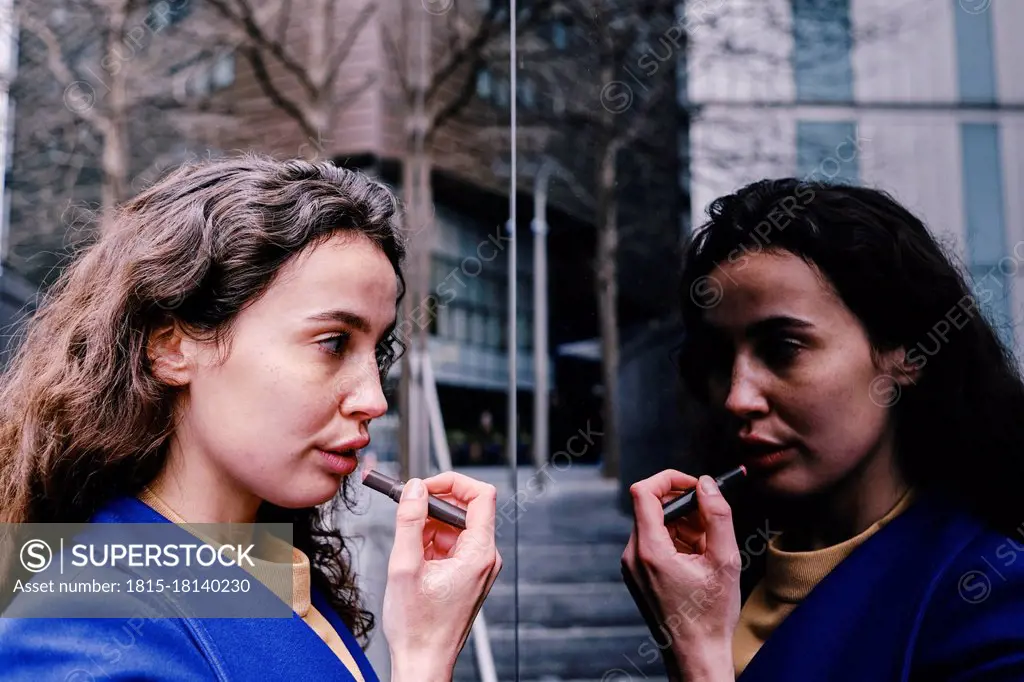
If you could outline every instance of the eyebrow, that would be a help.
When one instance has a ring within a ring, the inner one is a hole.
[[[371,325],[367,319],[357,314],[341,309],[331,309],[311,315],[306,320],[321,322],[333,322],[345,324],[362,333],[369,333]],[[396,328],[397,322],[397,317],[386,327],[381,338],[385,338]]]
[[[752,336],[785,330],[794,329],[812,329],[816,326],[808,321],[784,315],[767,317],[752,324],[748,327],[747,332],[748,336]]]
[[[332,309],[311,315],[307,319],[311,321],[344,323],[363,333],[368,333],[370,329],[370,324],[367,319],[354,313],[339,309]]]

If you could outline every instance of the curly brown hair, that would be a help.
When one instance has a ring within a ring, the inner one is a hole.
[[[324,162],[280,161],[255,153],[185,164],[117,209],[113,222],[73,258],[27,322],[0,381],[0,523],[85,522],[108,500],[121,495],[136,495],[162,470],[173,430],[173,405],[182,389],[164,384],[152,372],[146,350],[151,330],[175,320],[198,338],[229,344],[233,318],[267,289],[281,267],[299,252],[328,240],[339,231],[357,232],[371,239],[390,260],[399,282],[399,300],[404,292],[401,264],[406,252],[398,226],[398,201],[390,189],[365,175]],[[295,546],[311,557],[313,584],[323,591],[353,634],[365,643],[375,620],[362,606],[344,539],[327,521],[339,502],[352,508],[347,479],[338,496],[319,508],[286,509],[263,502],[257,521],[293,523]],[[393,333],[378,348],[378,363],[383,374],[401,349]]]

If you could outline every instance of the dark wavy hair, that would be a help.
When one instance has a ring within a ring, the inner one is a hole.
[[[233,158],[204,161],[183,165],[117,209],[112,221],[71,263],[47,292],[0,379],[0,523],[82,522],[113,496],[138,494],[162,469],[173,429],[172,407],[181,389],[163,384],[152,372],[146,352],[150,332],[169,321],[177,321],[197,338],[214,341],[222,349],[230,345],[232,322],[238,313],[267,290],[278,271],[294,256],[342,231],[365,235],[383,251],[396,271],[401,299],[405,288],[400,265],[406,251],[398,226],[398,203],[392,190],[362,174],[324,162],[284,161],[249,153]],[[328,522],[338,502],[352,508],[347,480],[339,495],[321,508],[286,509],[263,503],[257,521],[293,523],[293,543],[310,557],[313,583],[326,594],[346,625],[364,642],[374,624],[372,613],[362,608],[344,539]],[[393,333],[377,349],[382,375],[402,350]]]
[[[761,180],[714,201],[708,209],[709,220],[691,235],[686,245],[681,290],[684,336],[678,362],[694,420],[691,444],[694,456],[705,463],[734,455],[735,420],[708,402],[708,364],[704,318],[707,277],[715,267],[753,253],[785,251],[801,258],[821,274],[862,324],[875,353],[903,347],[911,364],[921,370],[918,380],[885,399],[894,420],[898,465],[909,483],[921,489],[943,490],[1004,530],[1024,523],[1024,385],[1012,349],[1005,347],[979,304],[980,294],[1005,295],[1002,283],[975,296],[965,276],[966,269],[951,250],[940,245],[920,220],[884,192],[869,188],[789,179]]]

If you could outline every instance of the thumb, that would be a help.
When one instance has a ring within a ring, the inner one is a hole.
[[[725,567],[738,558],[739,552],[734,530],[731,507],[721,493],[715,480],[709,476],[705,475],[700,477],[697,489],[699,515],[704,525],[706,541],[706,555],[717,567]]]
[[[423,531],[426,523],[428,503],[426,487],[421,479],[413,478],[406,482],[397,510],[395,537],[389,566],[393,570],[415,572],[424,560],[423,545]]]

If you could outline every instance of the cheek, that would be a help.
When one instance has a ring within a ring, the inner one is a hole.
[[[870,390],[872,380],[875,375],[872,366],[837,359],[828,363],[807,383],[806,390],[800,391],[798,403],[794,407],[792,424],[810,451],[817,458],[840,468],[851,466],[871,448],[885,429],[888,419],[887,411],[873,400]]]
[[[209,451],[221,460],[224,467],[242,477],[279,476],[324,432],[324,425],[331,415],[323,384],[309,376],[309,369],[280,353],[276,355],[263,351],[248,357],[240,354],[196,384],[192,404],[193,414],[201,415],[202,423],[197,425]]]

